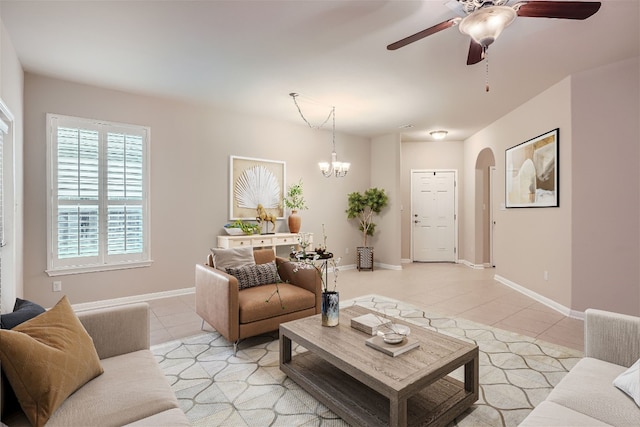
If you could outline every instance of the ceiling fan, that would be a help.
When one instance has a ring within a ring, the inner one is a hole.
[[[387,46],[387,50],[395,50],[443,30],[457,25],[462,33],[471,36],[471,42],[466,65],[476,64],[485,58],[488,46],[494,42],[504,29],[518,17],[551,18],[583,20],[593,15],[600,9],[601,3],[589,1],[519,1],[512,6],[506,5],[511,0],[452,0],[445,4],[465,17],[455,17],[400,40]]]

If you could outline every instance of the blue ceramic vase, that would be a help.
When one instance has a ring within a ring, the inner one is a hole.
[[[339,325],[339,293],[335,291],[331,291],[329,292],[322,292],[322,305],[321,309],[322,323],[323,326],[329,326],[331,327]]]

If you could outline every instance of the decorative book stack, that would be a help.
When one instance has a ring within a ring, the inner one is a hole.
[[[378,329],[382,326],[389,326],[392,322],[388,319],[369,313],[369,314],[362,315],[351,319],[351,327],[368,334],[373,336],[377,334]]]
[[[395,357],[406,352],[415,348],[419,347],[419,342],[412,340],[408,337],[405,337],[403,341],[399,344],[390,344],[385,342],[381,336],[375,336],[370,338],[365,341],[367,346],[369,346],[390,356]]]

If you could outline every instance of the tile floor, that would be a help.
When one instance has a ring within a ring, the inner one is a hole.
[[[439,313],[463,318],[583,351],[583,321],[566,317],[554,310],[494,280],[495,271],[491,269],[478,270],[459,264],[425,264],[415,263],[403,265],[403,270],[391,270],[377,269],[373,272],[352,270],[340,271],[338,283],[341,301],[369,294],[378,294],[404,301]],[[195,294],[181,296],[148,301],[152,310],[151,323],[151,345],[200,333],[201,319],[195,313]],[[206,323],[204,329],[212,329]]]

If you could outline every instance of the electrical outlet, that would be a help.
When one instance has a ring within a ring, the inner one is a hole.
[[[549,276],[548,271],[545,270],[543,276],[545,281],[548,281],[549,280]]]
[[[349,247],[345,248],[345,254],[349,254],[349,248],[347,248]]]
[[[61,292],[61,289],[62,285],[61,281],[54,281],[52,285],[52,291],[55,292]]]

